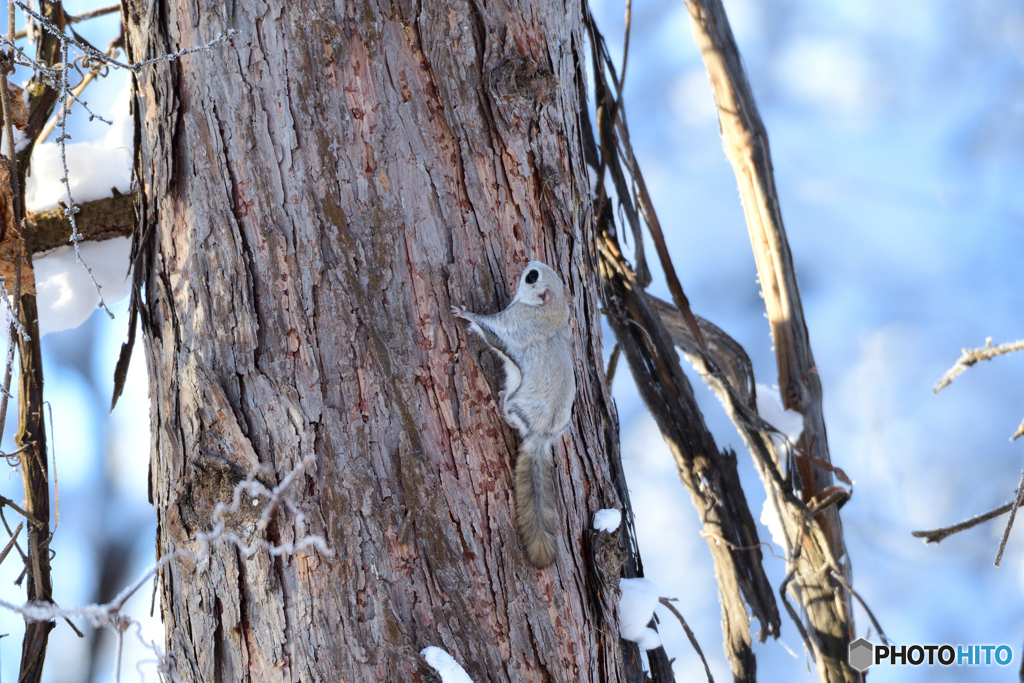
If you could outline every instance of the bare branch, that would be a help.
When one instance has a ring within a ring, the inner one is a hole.
[[[834,579],[842,585],[859,603],[865,611],[884,644],[889,644],[889,640],[877,619],[867,603],[858,592],[853,589],[837,571],[831,570]]]
[[[664,327],[648,305],[633,274],[605,229],[599,226],[603,291],[602,296],[607,308],[614,313],[607,319],[622,349],[644,401],[655,420],[676,462],[680,477],[701,519],[714,563],[722,609],[726,652],[736,681],[755,681],[756,661],[751,647],[749,619],[745,602],[761,623],[761,639],[777,635],[781,620],[771,587],[764,573],[756,525],[750,512],[736,470],[736,459],[733,453],[719,450],[706,426]],[[726,543],[717,542],[723,536]]]
[[[1014,507],[1016,501],[1007,503],[995,509],[951,526],[924,531],[915,531],[911,532],[912,536],[923,539],[925,543],[938,543],[949,536],[974,527],[991,520],[1008,512]]]
[[[997,554],[994,564],[998,567],[1001,561],[1009,535],[1013,525],[1018,508],[1024,500],[1024,471],[1022,471],[1021,480],[1018,486],[1017,493],[1010,510],[1010,515],[1003,533]]]
[[[85,203],[79,206],[80,210],[76,215],[76,222],[83,241],[101,241],[115,237],[129,237],[134,227],[134,214],[133,209],[135,198],[134,194],[121,194]],[[72,232],[70,223],[62,208],[28,215],[27,219],[30,229],[31,240],[28,246],[34,256],[69,244]]]
[[[0,553],[0,565],[5,560],[11,549],[15,546],[18,535],[22,529],[24,524],[23,522],[19,522],[14,532],[11,536],[8,542]]]
[[[43,523],[17,505],[10,499],[0,495],[0,504],[9,507],[22,516],[32,524],[38,528],[44,528],[47,526]]]
[[[102,16],[120,12],[121,8],[121,4],[115,4],[105,7],[99,8],[82,13],[78,15],[71,16],[67,16],[66,20],[68,24],[74,24]]]
[[[986,341],[985,346],[971,350],[966,348],[962,349],[962,355],[938,382],[932,391],[937,394],[968,368],[983,360],[990,360],[995,357],[1024,349],[1024,339],[993,347],[991,336]],[[1015,439],[1024,432],[1024,422],[1013,438]]]
[[[707,661],[691,629],[690,629],[683,616],[672,603],[675,599],[660,597],[659,602],[670,610],[678,619],[692,646],[700,658],[704,666],[709,683],[715,683]]]
[[[658,220],[630,146],[621,99],[621,82],[616,80],[610,57],[591,16],[587,25],[593,48],[595,98],[600,147],[588,126],[583,126],[585,149],[593,150],[587,160],[598,170],[595,202],[596,242],[602,274],[602,313],[606,314],[645,403],[654,418],[675,459],[680,476],[701,519],[714,562],[723,614],[725,649],[736,681],[754,681],[757,663],[751,648],[750,623],[746,605],[761,623],[760,640],[777,635],[781,619],[770,583],[764,574],[758,532],[737,475],[735,453],[719,450],[704,422],[667,330],[642,289],[651,281],[639,245],[635,248],[636,270],[624,259],[616,234],[613,208],[603,183],[606,169],[635,240],[639,243],[639,208],[651,233],[674,298],[681,307],[689,333],[703,345],[703,335],[690,309],[670,258]]]
[[[69,24],[74,24],[95,18],[119,12],[121,8],[120,4],[113,5],[84,12],[78,15],[65,15],[65,21]],[[8,38],[13,41],[23,39],[27,37],[28,33],[27,29],[21,29]],[[14,8],[13,3],[9,5],[12,12]]]

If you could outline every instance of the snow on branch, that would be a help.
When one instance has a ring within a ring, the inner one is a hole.
[[[659,601],[660,594],[657,585],[645,578],[621,578],[619,585],[621,596],[618,606],[618,614],[620,634],[622,638],[635,642],[644,650],[659,648],[662,644],[660,636],[656,631],[648,626],[654,615],[654,610]]]

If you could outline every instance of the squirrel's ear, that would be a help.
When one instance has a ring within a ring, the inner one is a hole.
[[[554,296],[553,291],[549,288],[544,288],[539,295],[541,305],[547,305],[553,300]]]

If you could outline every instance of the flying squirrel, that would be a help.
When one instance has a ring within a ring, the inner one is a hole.
[[[530,563],[539,569],[551,565],[556,555],[554,498],[552,465],[554,443],[568,426],[576,389],[567,291],[555,271],[541,262],[533,261],[524,268],[514,300],[505,309],[494,315],[468,313],[464,306],[452,306],[452,314],[469,322],[471,330],[482,337],[504,363],[504,388],[498,395],[502,416],[519,434],[521,441],[516,466],[516,520],[523,548]]]

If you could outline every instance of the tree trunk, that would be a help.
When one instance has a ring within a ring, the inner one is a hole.
[[[592,512],[625,505],[610,474],[619,436],[602,363],[588,187],[580,147],[577,88],[582,61],[581,7],[530,0],[484,5],[455,0],[444,3],[199,2],[127,0],[129,55],[134,62],[206,43],[232,28],[238,31],[228,44],[143,69],[135,77],[142,215],[143,316],[152,403],[151,495],[158,512],[158,553],[192,548],[199,559],[178,558],[161,569],[161,603],[173,673],[184,681],[430,681],[418,652],[430,644],[445,648],[476,681],[622,681],[619,641],[588,538]],[[539,571],[527,565],[515,531],[512,469],[516,438],[497,412],[500,366],[448,313],[451,303],[490,313],[508,305],[519,270],[531,258],[547,261],[562,275],[572,293],[578,390],[571,429],[555,448],[558,556],[552,568]],[[216,502],[226,503],[249,471],[272,488],[309,455],[314,459],[288,490],[296,509],[280,505],[264,531],[254,521],[266,500],[224,516],[227,532],[282,545],[312,534],[324,537],[334,556],[310,548],[274,556],[262,550],[248,558],[232,543],[213,544],[207,557],[195,534],[211,530]]]

